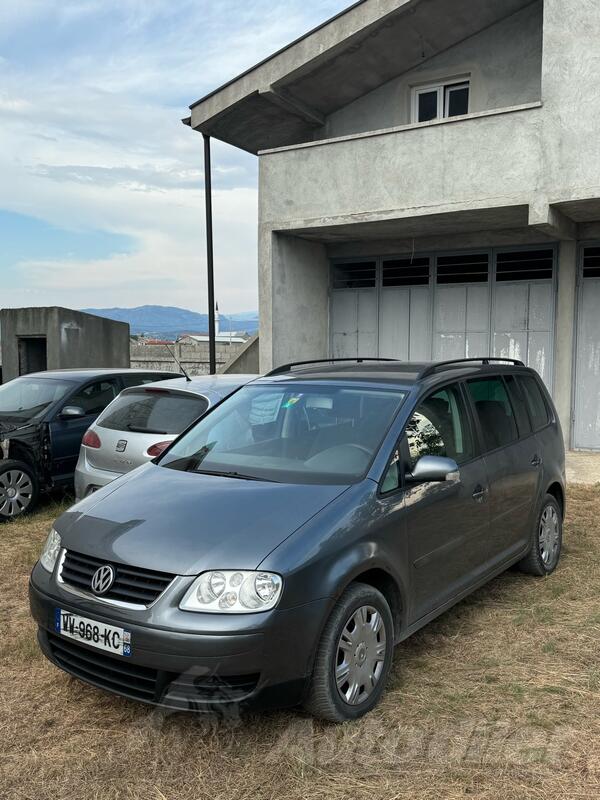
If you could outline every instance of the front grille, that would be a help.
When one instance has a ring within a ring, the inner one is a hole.
[[[106,655],[102,652],[91,648],[85,648],[64,637],[48,632],[47,639],[52,658],[62,669],[80,679],[110,691],[148,702],[189,710],[208,705],[241,702],[256,690],[260,678],[259,674],[236,676],[219,676],[203,674],[194,674],[194,670],[180,675],[134,664],[127,658]]]
[[[93,649],[85,649],[60,636],[48,633],[48,641],[53,658],[61,668],[79,678],[112,691],[123,693],[145,701],[155,701],[157,694],[158,671],[153,669],[133,664],[124,658],[118,660]]]
[[[109,591],[102,595],[103,599],[114,600],[147,606],[154,602],[167,587],[175,576],[165,573],[109,561],[71,551],[66,551],[61,570],[60,577],[64,583],[78,589],[91,593],[91,580],[93,575],[98,568],[108,564],[114,568],[116,576],[113,584]]]

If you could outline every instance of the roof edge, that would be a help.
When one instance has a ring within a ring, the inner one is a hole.
[[[340,12],[331,17],[270,55],[263,59],[228,81],[200,98],[191,104],[188,108],[191,110],[251,73],[270,61],[293,47],[347,14],[357,7],[365,4],[369,0],[358,0]]]

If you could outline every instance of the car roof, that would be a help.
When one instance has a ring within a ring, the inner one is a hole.
[[[447,379],[449,375],[454,378],[502,372],[526,371],[531,374],[535,371],[518,362],[508,363],[509,360],[480,358],[438,362],[434,361],[412,362],[363,359],[300,363],[296,365],[287,365],[264,376],[259,382],[302,381],[346,381],[364,383],[392,384],[399,387],[409,388],[420,382],[432,383]]]
[[[148,383],[135,387],[128,387],[123,393],[130,393],[151,388],[157,388],[181,391],[193,394],[216,397],[223,397],[231,393],[236,389],[254,380],[259,376],[252,374],[221,374],[215,375],[193,376],[189,381],[184,377]]]
[[[174,378],[179,377],[180,373],[172,371],[166,370],[131,368],[112,369],[108,368],[74,368],[72,369],[61,369],[44,371],[32,373],[28,373],[18,377],[55,378],[62,378],[79,380],[83,381],[97,377],[101,377],[136,374],[145,375],[173,375]]]

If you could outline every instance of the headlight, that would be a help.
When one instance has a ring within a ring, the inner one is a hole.
[[[40,564],[48,571],[52,573],[61,548],[61,536],[52,528],[48,536],[40,557]]]
[[[195,580],[179,605],[182,610],[216,613],[248,613],[272,609],[278,602],[282,589],[282,579],[279,575],[267,572],[218,570],[204,573]]]

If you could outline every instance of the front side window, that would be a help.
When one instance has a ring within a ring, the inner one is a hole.
[[[292,483],[352,483],[364,477],[405,397],[402,391],[373,388],[286,383],[279,385],[253,385],[245,387],[227,399],[203,418],[169,450],[160,462],[159,466],[193,472],[224,475]]]
[[[469,113],[470,85],[469,80],[459,82],[441,83],[423,87],[416,87],[413,91],[413,122],[425,122],[433,120],[465,115]]]
[[[467,385],[478,417],[486,451],[490,451],[508,445],[518,439],[518,431],[512,407],[502,378],[496,377],[468,381]]]
[[[53,404],[63,398],[74,384],[64,381],[45,378],[36,378],[20,377],[0,386],[0,433],[2,429],[2,422],[17,425],[32,421],[40,416]]]
[[[420,457],[428,455],[440,456],[454,459],[459,466],[473,458],[474,452],[471,433],[459,388],[455,385],[440,390],[423,401],[416,410],[407,425],[406,432],[409,454],[409,468],[413,469]]]
[[[118,393],[115,382],[111,380],[102,380],[91,384],[82,389],[69,399],[68,404],[83,409],[86,415],[98,414],[102,412],[111,401],[115,398]]]

